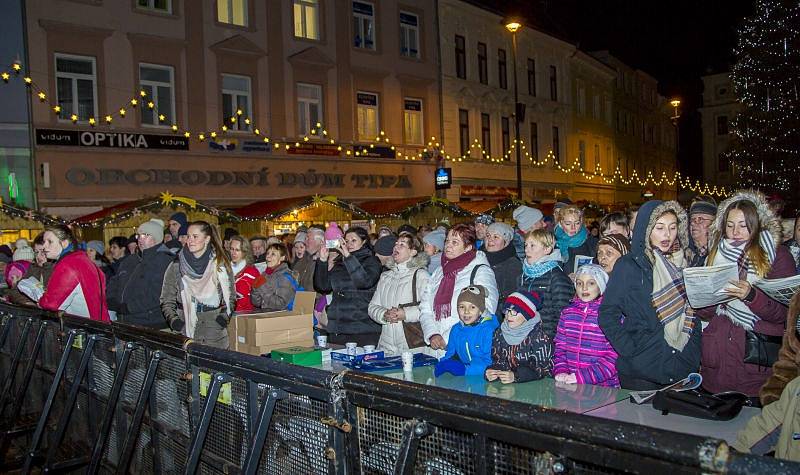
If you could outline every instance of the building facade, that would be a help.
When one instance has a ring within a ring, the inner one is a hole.
[[[321,0],[285,0],[264,2],[249,0],[135,0],[73,1],[35,0],[28,2],[27,25],[31,47],[29,63],[34,82],[43,86],[61,109],[58,114],[44,104],[34,109],[40,206],[64,215],[77,215],[115,203],[165,192],[201,198],[216,205],[231,206],[267,199],[316,194],[357,198],[431,196],[435,164],[422,152],[430,138],[441,136],[435,3],[422,0],[337,2]]]
[[[710,185],[729,186],[735,185],[736,181],[734,166],[726,156],[733,138],[732,121],[741,108],[741,103],[737,100],[729,72],[725,72],[701,77],[704,85],[703,98],[703,105],[699,110],[701,114],[703,154],[703,180]]]

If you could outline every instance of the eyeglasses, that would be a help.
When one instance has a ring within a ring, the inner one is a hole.
[[[710,218],[708,218],[700,216],[695,216],[690,218],[690,222],[693,224],[702,224],[708,222],[710,223],[713,220]]]
[[[136,236],[137,239],[141,238],[152,237],[152,234],[146,233],[140,233],[136,234]]]

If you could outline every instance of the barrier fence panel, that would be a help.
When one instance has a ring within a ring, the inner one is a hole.
[[[120,324],[107,325],[89,320],[0,304],[0,471],[35,472],[257,474],[460,474],[621,473],[800,473],[800,465],[769,458],[733,453],[725,442],[407,382],[366,373],[344,371],[338,373],[280,363],[265,358],[206,347],[174,334]]]

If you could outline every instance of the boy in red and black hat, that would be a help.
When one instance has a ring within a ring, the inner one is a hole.
[[[552,375],[553,363],[553,343],[544,331],[538,309],[543,303],[538,293],[521,290],[513,293],[506,298],[504,305],[505,320],[493,334],[491,357],[493,362],[485,371],[485,378],[490,381],[499,380],[504,384],[537,380]]]

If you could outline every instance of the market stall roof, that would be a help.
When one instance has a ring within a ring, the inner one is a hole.
[[[64,220],[56,216],[46,214],[39,211],[12,204],[8,204],[0,199],[0,212],[12,219],[18,219],[32,221],[46,225],[66,224]]]
[[[313,195],[260,201],[232,210],[235,214],[245,219],[262,219],[269,220],[278,218],[298,209],[305,208],[314,205],[327,204],[352,213],[356,216],[362,218],[366,218],[370,216],[359,206],[353,203],[339,199],[334,196],[329,196]]]
[[[456,204],[460,207],[474,214],[481,214],[486,213],[493,209],[497,207],[501,200],[476,200],[472,201],[460,201]]]
[[[470,216],[474,214],[470,211],[460,207],[457,203],[452,203],[446,199],[432,196],[430,197],[413,197],[409,198],[377,200],[364,202],[359,203],[359,206],[371,216],[379,218],[394,216],[400,216],[404,217],[429,206],[438,206],[451,212],[456,216]]]
[[[222,220],[231,221],[239,221],[239,217],[229,212],[197,201],[191,198],[178,196],[165,192],[157,197],[151,197],[120,203],[74,219],[73,222],[79,225],[91,225],[104,224],[118,221],[150,211],[170,207],[178,211],[183,209],[205,212],[218,217]]]

